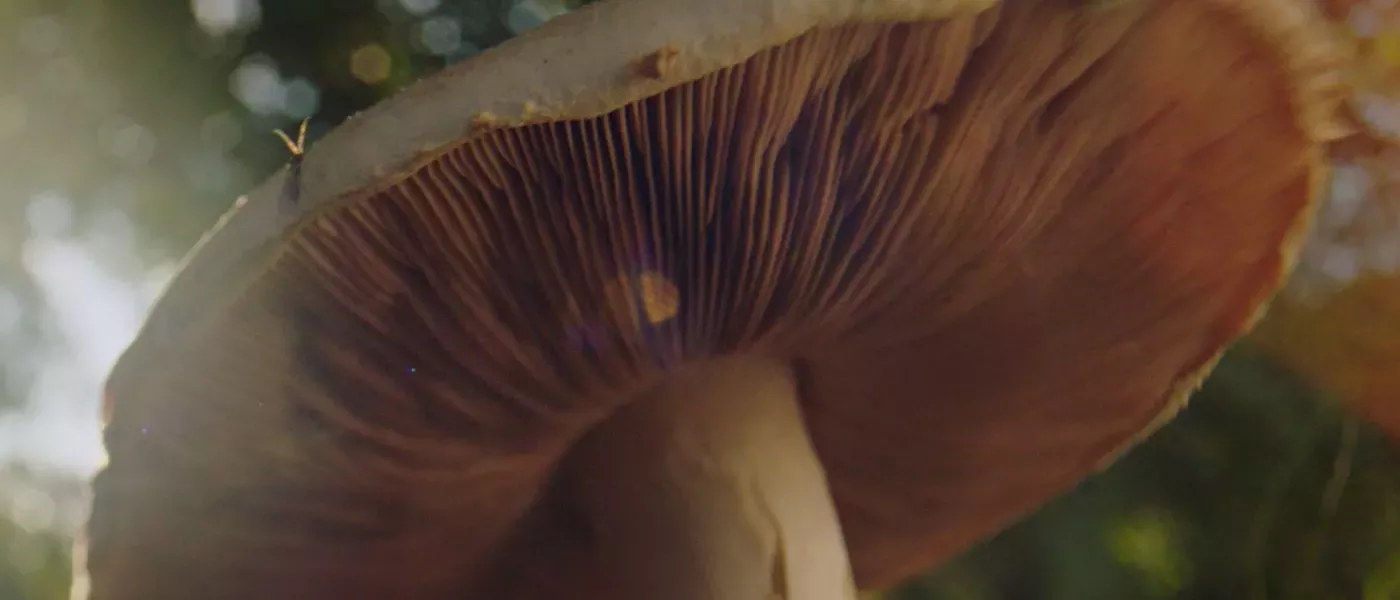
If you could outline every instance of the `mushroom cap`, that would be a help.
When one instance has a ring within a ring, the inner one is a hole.
[[[860,586],[884,587],[949,557],[1089,475],[1180,407],[1226,345],[1247,329],[1288,270],[1320,188],[1336,90],[1333,47],[1304,0],[1206,0],[1122,3],[1112,8],[1071,0],[998,4],[977,0],[612,0],[577,11],[421,82],[340,126],[309,149],[294,181],[285,170],[255,189],[201,241],[109,378],[108,466],[97,477],[87,556],[96,598],[241,597],[270,590],[296,597],[458,597],[467,588],[496,597],[533,597],[549,584],[588,597],[588,533],[569,496],[569,448],[620,406],[682,364],[749,352],[793,361],[813,442],[827,472]]]

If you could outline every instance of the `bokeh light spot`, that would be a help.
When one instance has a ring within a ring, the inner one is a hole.
[[[154,155],[156,144],[156,138],[149,130],[126,116],[119,115],[108,119],[99,126],[98,134],[99,142],[108,153],[132,166],[140,166],[146,164]]]
[[[286,101],[286,90],[276,66],[270,59],[262,56],[253,56],[244,60],[230,76],[230,88],[233,95],[248,109],[259,114],[269,114],[281,112]]]
[[[462,46],[462,30],[460,24],[454,19],[446,17],[434,17],[426,20],[419,26],[417,43],[429,53],[440,56],[447,56],[456,52]]]
[[[261,20],[261,7],[258,0],[191,0],[191,9],[201,29],[211,36],[218,36],[255,27]]]
[[[309,117],[315,113],[319,107],[320,99],[320,89],[309,80],[302,78],[295,78],[285,85],[283,113],[292,119],[299,120]]]
[[[440,4],[440,0],[399,0],[399,4],[408,12],[415,15],[424,15],[436,9]]]
[[[40,192],[32,197],[26,208],[26,218],[32,237],[57,237],[67,234],[72,224],[74,208],[68,198],[53,192]]]
[[[1108,544],[1113,555],[1120,564],[1134,568],[1143,576],[1156,597],[1175,597],[1190,579],[1189,564],[1184,558],[1180,544],[1176,537],[1176,528],[1169,514],[1159,510],[1145,509],[1120,520],[1110,530]]]
[[[663,323],[673,318],[679,312],[680,296],[677,286],[662,274],[652,271],[647,271],[633,276],[625,276],[609,285],[606,291],[609,303],[617,309],[637,312],[638,316],[648,324],[655,325]]]
[[[34,55],[45,56],[55,54],[61,49],[64,42],[64,30],[63,25],[56,17],[45,15],[30,18],[21,23],[18,31],[17,40],[20,46]]]
[[[10,494],[10,503],[8,514],[10,520],[24,530],[32,532],[44,531],[53,526],[57,513],[57,508],[53,500],[43,493],[35,489],[20,489]]]
[[[638,277],[638,284],[642,302],[643,313],[651,324],[659,324],[669,320],[675,316],[679,309],[680,297],[678,288],[667,278],[655,272],[647,272]]]
[[[553,18],[568,12],[568,8],[561,3],[549,0],[523,0],[513,5],[506,16],[507,26],[517,34],[526,32],[539,26]]]
[[[366,84],[377,84],[386,80],[389,76],[392,65],[392,60],[390,55],[384,47],[378,44],[369,44],[356,49],[350,56],[350,67],[352,75],[357,79]]]

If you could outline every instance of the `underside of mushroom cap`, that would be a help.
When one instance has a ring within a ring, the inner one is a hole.
[[[827,472],[860,584],[885,586],[948,557],[1073,484],[1181,401],[1221,349],[1246,328],[1286,272],[1318,188],[1331,94],[1326,43],[1294,0],[1133,2],[1109,10],[1070,0],[1016,3],[953,19],[935,11],[862,15],[840,2],[773,3],[761,47],[746,55],[715,51],[714,28],[676,38],[662,71],[635,68],[650,52],[608,62],[618,83],[589,90],[501,84],[508,99],[522,88],[539,98],[527,125],[514,118],[480,119],[464,143],[432,127],[459,93],[496,107],[492,89],[459,92],[461,72],[430,80],[337,134],[307,156],[306,213],[278,214],[266,184],[190,262],[112,377],[115,414],[105,433],[112,463],[98,478],[88,563],[99,598],[244,597],[270,590],[296,597],[453,597],[470,588],[523,599],[543,573],[563,590],[586,595],[588,539],[556,474],[573,444],[617,408],[682,365],[744,353],[781,357],[797,365],[809,429]],[[511,53],[564,36],[588,37],[590,16],[638,24],[649,4],[625,2],[586,12],[466,68],[519,73]],[[416,165],[392,176],[356,171],[381,135],[388,141],[382,165]],[[413,135],[386,132],[396,115]]]

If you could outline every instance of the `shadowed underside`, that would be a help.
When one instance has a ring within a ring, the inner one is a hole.
[[[1167,409],[1269,295],[1285,267],[1280,249],[1306,216],[1315,169],[1313,147],[1296,122],[1284,69],[1255,34],[1200,2],[1159,2],[1113,11],[1084,11],[1076,1],[1021,2],[977,17],[937,23],[860,25],[813,32],[735,66],[600,117],[490,132],[452,151],[377,196],[323,213],[296,234],[274,267],[152,370],[114,375],[115,415],[106,432],[111,465],[98,477],[88,562],[97,598],[459,598],[472,589],[487,597],[605,596],[588,577],[589,534],[570,504],[567,452],[592,426],[681,365],[744,352],[787,358],[797,365],[808,425],[832,487],[859,583],[882,587],[937,563],[1073,484]],[[643,288],[675,293],[665,312],[645,310]]]

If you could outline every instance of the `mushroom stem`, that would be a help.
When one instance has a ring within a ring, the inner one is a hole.
[[[660,387],[633,401],[591,436],[580,449],[580,484],[595,524],[601,556],[606,557],[623,598],[634,600],[661,598],[680,600],[852,600],[856,598],[847,551],[825,476],[805,428],[792,371],[786,363],[749,357],[722,360],[674,375]]]

